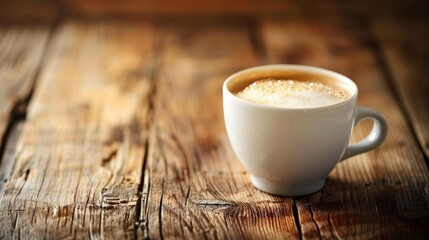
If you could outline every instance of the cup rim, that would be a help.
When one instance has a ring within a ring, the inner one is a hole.
[[[306,65],[290,64],[271,64],[269,65],[261,65],[244,69],[235,73],[231,75],[224,81],[223,86],[223,92],[228,94],[229,96],[243,104],[258,108],[278,110],[279,111],[312,111],[327,110],[331,108],[335,108],[343,106],[348,104],[356,99],[358,94],[358,88],[356,84],[349,78],[337,72],[323,68]],[[293,108],[281,107],[269,106],[251,102],[242,99],[233,94],[228,88],[228,84],[241,75],[256,71],[265,70],[270,70],[268,69],[281,70],[301,70],[326,75],[332,77],[341,81],[351,87],[353,92],[350,97],[345,100],[338,103],[333,104],[324,106],[304,108]]]

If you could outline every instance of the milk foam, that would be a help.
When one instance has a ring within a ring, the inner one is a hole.
[[[242,91],[236,94],[239,97],[250,102],[251,102],[274,107],[287,108],[309,108],[325,106],[335,104],[343,101],[348,98],[345,92],[337,90],[318,82],[289,80],[266,79],[268,80],[260,80],[253,83],[248,86]]]

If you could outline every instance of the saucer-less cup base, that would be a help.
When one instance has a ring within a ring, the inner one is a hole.
[[[326,179],[321,180],[313,182],[294,185],[291,185],[283,183],[272,182],[256,177],[252,175],[251,180],[252,184],[258,189],[264,192],[270,193],[275,195],[286,196],[300,196],[310,194],[321,190],[324,186]]]
[[[234,74],[227,79],[223,86],[223,101],[225,122],[226,128],[231,145],[238,158],[250,174],[253,185],[262,191],[277,195],[292,196],[311,194],[323,188],[327,176],[340,161],[375,148],[381,144],[387,135],[387,124],[383,116],[374,110],[356,106],[358,89],[352,80],[340,74],[327,70],[308,66],[288,65],[267,65],[248,69]],[[232,93],[242,86],[248,84],[253,80],[271,77],[276,73],[280,77],[292,71],[297,71],[325,76],[333,81],[340,87],[350,94],[350,98],[339,103],[327,106],[312,108],[276,108],[251,103],[239,98]],[[372,119],[374,124],[370,134],[362,140],[354,144],[348,145],[352,128],[361,120],[367,118]]]

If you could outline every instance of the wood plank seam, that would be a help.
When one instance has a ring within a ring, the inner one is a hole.
[[[56,17],[50,25],[49,29],[47,31],[47,39],[45,44],[42,50],[42,55],[37,66],[34,74],[31,81],[31,85],[29,91],[26,96],[19,98],[14,99],[14,105],[10,114],[7,126],[4,134],[1,140],[0,149],[0,163],[1,163],[7,143],[6,143],[13,128],[18,122],[24,122],[26,119],[28,106],[30,103],[37,84],[37,79],[39,78],[43,64],[48,54],[47,51],[52,40],[52,37],[58,27],[60,23],[60,18]]]
[[[160,237],[159,229],[162,228],[163,237],[206,238],[233,239],[251,237],[252,229],[260,229],[257,234],[262,237],[279,238],[279,234],[286,236],[298,236],[291,208],[292,199],[279,202],[279,198],[264,194],[254,189],[248,182],[248,175],[244,174],[230,149],[223,131],[223,122],[221,116],[219,89],[222,81],[232,72],[257,63],[250,41],[245,19],[230,24],[218,22],[197,23],[192,27],[182,24],[166,24],[159,27],[163,42],[162,65],[159,72],[158,85],[159,95],[156,102],[156,134],[151,131],[148,161],[145,174],[151,174],[151,181],[145,181],[144,185],[151,185],[147,202],[149,206],[147,211],[143,204],[143,209],[148,215],[149,233],[144,235],[155,239]],[[211,51],[215,47],[222,47],[221,51]],[[207,60],[206,64],[200,63]]]
[[[136,24],[124,29],[120,24],[88,25],[77,22],[70,22],[61,26],[61,31],[56,32],[53,47],[49,49],[49,62],[45,60],[45,66],[31,104],[29,108],[25,131],[20,141],[28,137],[28,132],[34,131],[34,122],[50,114],[40,114],[39,110],[43,111],[56,103],[60,104],[57,111],[53,111],[50,116],[59,115],[63,117],[55,124],[41,124],[47,130],[40,140],[29,138],[25,144],[18,144],[18,149],[8,147],[9,160],[15,163],[14,180],[17,184],[14,189],[15,193],[21,189],[31,196],[25,199],[21,195],[15,202],[13,195],[8,192],[9,201],[4,201],[6,209],[9,202],[12,210],[2,215],[5,227],[17,228],[10,233],[16,238],[21,232],[28,237],[28,230],[35,239],[34,230],[38,225],[37,234],[49,238],[61,229],[62,233],[78,239],[82,236],[105,237],[114,229],[123,228],[122,233],[132,237],[135,223],[135,204],[138,197],[137,190],[141,177],[140,173],[144,150],[145,129],[140,129],[138,125],[140,119],[144,128],[146,92],[150,83],[146,77],[149,68],[141,69],[150,51],[150,39],[140,49],[135,36],[147,35],[151,30],[150,25]],[[19,155],[21,150],[30,151],[32,145],[36,149],[40,147],[40,142],[56,145],[59,134],[64,134],[65,153],[52,156],[49,150],[46,154],[32,157],[28,161],[26,156]],[[93,56],[108,55],[88,64],[74,65],[84,59],[88,59],[89,54]],[[63,165],[67,167],[62,181],[53,180]],[[100,93],[102,99],[97,102],[90,99],[95,93]],[[134,106],[133,111],[121,111],[121,105]],[[80,97],[70,109],[64,108],[66,104]],[[81,124],[91,116],[96,117],[89,125]],[[115,60],[121,57],[124,64],[118,69]],[[59,69],[67,70],[66,78],[60,77]],[[119,104],[113,105],[109,98],[117,97]],[[94,78],[95,73],[104,74],[102,78]],[[121,219],[118,223],[112,224],[118,215]],[[106,120],[105,125],[100,124],[99,118]],[[97,175],[104,176],[94,183]],[[22,183],[26,178],[29,182],[22,187]],[[118,207],[122,214],[115,215]],[[97,92],[93,87],[100,87],[101,91]],[[106,102],[111,103],[105,106],[99,105]],[[126,122],[120,118],[127,115]],[[58,101],[49,101],[57,96]],[[110,115],[115,110],[118,116]],[[27,212],[20,211],[23,208],[28,208]],[[123,45],[130,47],[123,51]],[[62,101],[64,95],[70,97]],[[93,168],[95,160],[99,164]],[[45,200],[31,201],[35,198]],[[67,184],[71,189],[62,187]],[[78,85],[81,89],[72,89]],[[81,121],[75,121],[75,115]],[[118,149],[119,143],[124,146]],[[132,144],[133,152],[129,153]],[[118,58],[111,57],[119,54]],[[81,71],[88,71],[86,75]]]
[[[300,223],[299,215],[296,203],[296,199],[294,197],[293,200],[292,208],[293,212],[293,215],[299,236],[299,239],[301,239],[303,238],[302,231],[302,227]]]
[[[2,134],[0,141],[0,166],[4,166],[2,164],[5,154],[6,148],[10,142],[13,133],[19,124],[20,125],[26,121],[28,107],[31,101],[37,83],[37,79],[39,78],[43,64],[47,55],[47,51],[52,38],[54,32],[58,25],[58,20],[57,20],[50,24],[47,30],[47,34],[45,42],[41,51],[41,56],[36,66],[33,74],[30,78],[30,86],[28,92],[22,96],[18,96],[13,98],[13,106],[9,114],[4,132]],[[0,202],[2,201],[4,189],[9,179],[12,169],[2,169],[0,188]],[[30,169],[26,169],[24,179],[26,181],[28,177]],[[9,166],[13,168],[13,165]]]
[[[304,19],[268,19],[262,26],[262,35],[265,42],[270,62],[314,65],[334,70],[347,75],[354,79],[361,90],[360,104],[379,109],[388,119],[393,126],[387,139],[380,149],[359,156],[355,159],[337,165],[324,189],[320,192],[303,198],[296,198],[297,208],[304,237],[319,238],[319,231],[323,238],[373,237],[404,236],[421,236],[425,234],[424,226],[427,221],[427,179],[427,165],[424,161],[421,149],[416,146],[417,142],[412,135],[412,131],[402,118],[405,114],[396,107],[396,98],[390,94],[389,87],[385,85],[387,81],[374,55],[374,44],[363,21],[345,23],[338,21],[308,21]],[[351,141],[355,141],[366,134],[363,130],[369,131],[371,127],[361,123],[355,130]],[[311,211],[306,205],[312,203]],[[377,161],[379,158],[386,161]]]
[[[254,18],[248,18],[247,21],[247,29],[250,43],[257,58],[258,64],[269,64],[269,59],[268,52],[266,48],[266,44],[261,34],[262,28],[261,30],[260,21]],[[292,197],[292,212],[295,223],[297,230],[299,239],[303,239],[302,227],[300,221],[299,213],[296,202],[296,197]],[[320,235],[320,231],[319,229],[319,237]]]
[[[247,21],[247,30],[249,38],[249,41],[257,58],[258,65],[264,64],[268,64],[269,63],[267,50],[262,37],[260,33],[261,33],[260,23],[257,19],[253,18],[249,18]],[[298,234],[298,239],[303,239],[302,231],[302,227],[300,223],[300,220],[295,198],[293,196],[291,205],[293,218],[295,223]]]
[[[210,170],[216,165],[210,165],[204,160],[217,159],[222,159],[225,155],[215,155],[216,152],[208,148],[215,148],[210,146],[209,140],[215,139],[215,137],[202,135],[201,144],[184,150],[185,144],[182,147],[180,140],[183,140],[183,136],[172,131],[169,136],[163,136],[162,129],[157,129],[154,116],[161,109],[153,106],[155,101],[161,94],[157,94],[158,86],[162,94],[162,86],[161,82],[154,79],[161,80],[156,76],[158,67],[152,67],[152,73],[149,94],[144,97],[145,103],[149,102],[149,107],[147,116],[144,124],[142,124],[144,131],[149,133],[145,135],[140,144],[145,147],[144,153],[137,158],[143,160],[141,165],[135,167],[142,170],[137,179],[137,188],[137,201],[130,207],[131,212],[121,212],[126,219],[133,214],[137,214],[131,218],[131,225],[127,228],[120,229],[123,231],[129,231],[129,238],[149,237],[149,226],[155,236],[168,238],[178,234],[185,236],[190,233],[195,234],[186,236],[200,236],[205,238],[240,237],[244,238],[248,236],[234,228],[245,226],[249,228],[253,226],[263,234],[268,233],[278,234],[280,230],[284,229],[286,225],[280,225],[273,221],[267,222],[263,225],[259,225],[258,218],[264,219],[268,216],[274,220],[286,217],[285,211],[290,209],[291,211],[287,213],[290,217],[291,222],[295,221],[295,225],[288,230],[299,232],[295,235],[302,239],[304,232],[304,237],[341,238],[345,236],[342,227],[346,227],[352,229],[346,233],[354,234],[358,233],[362,234],[363,230],[367,230],[368,234],[363,236],[371,237],[383,236],[386,226],[380,225],[377,233],[376,231],[378,226],[371,224],[385,221],[388,223],[394,223],[390,219],[400,216],[407,219],[410,223],[413,221],[420,221],[419,218],[425,217],[427,212],[424,205],[428,195],[428,187],[423,187],[426,195],[409,195],[399,196],[407,191],[400,192],[399,189],[402,180],[407,180],[406,176],[399,179],[390,178],[389,172],[375,167],[368,167],[369,170],[375,170],[383,173],[383,178],[377,183],[378,179],[373,179],[369,173],[361,178],[353,179],[348,182],[334,181],[330,182],[327,188],[314,195],[301,198],[292,198],[293,202],[288,202],[276,197],[273,200],[270,196],[262,195],[257,195],[269,199],[264,201],[248,201],[253,196],[244,194],[246,193],[261,194],[251,188],[247,188],[248,184],[240,185],[241,191],[240,195],[235,196],[235,191],[230,189],[237,188],[237,184],[228,189],[222,189],[222,181],[228,178],[225,169],[214,169],[212,175],[217,179],[210,179],[201,166],[204,165]],[[66,225],[69,220],[69,213],[72,212],[71,217],[72,224],[70,224],[69,232],[71,237],[76,238],[82,237],[84,235],[76,235],[76,231],[87,231],[87,237],[96,238],[117,238],[115,234],[109,235],[109,224],[113,226],[113,233],[121,233],[114,227],[123,227],[119,223],[112,225],[109,221],[108,215],[117,212],[111,211],[115,206],[115,199],[110,196],[107,192],[107,188],[101,189],[101,207],[92,203],[90,199],[92,197],[93,187],[89,188],[87,198],[84,207],[83,223],[85,223],[85,217],[101,219],[99,222],[90,220],[89,224],[90,229],[84,229],[79,223],[79,208],[83,206],[79,204],[78,193],[80,182],[80,178],[74,190],[75,193],[73,203],[75,203],[74,207],[70,208],[66,205],[52,208],[44,206],[42,201],[38,202],[34,205],[27,205],[28,208],[33,208],[31,223],[35,223],[34,219],[38,220],[36,210],[46,212],[45,218],[40,218],[39,222],[51,222],[52,224],[45,224],[43,236],[47,238],[55,237],[55,230],[53,228],[61,229],[62,224]],[[151,184],[151,180],[147,171],[151,171],[148,161],[153,157],[153,162],[161,162],[165,166],[169,165],[170,169],[164,168],[165,172],[170,171],[180,177],[186,176],[190,179],[190,166],[199,171],[192,176],[194,181],[201,181],[193,185],[189,182],[183,181],[179,178],[168,178],[163,175],[159,185],[161,187],[155,191],[160,190],[160,198],[154,197],[148,201]],[[22,220],[26,216],[21,214],[17,214],[21,209],[12,209],[10,215],[13,220],[10,226],[15,230],[11,230],[13,237],[19,238],[29,236],[22,227]],[[101,167],[108,167],[111,162],[125,154],[119,149],[108,150],[101,158]],[[254,51],[265,51],[264,45],[260,41],[257,34],[249,32],[246,26],[247,37],[251,40]],[[176,148],[177,152],[172,152],[178,156],[183,155],[183,164],[180,169],[176,169],[174,165],[174,157],[168,150],[172,151],[172,146]],[[23,177],[25,183],[31,177],[32,169],[23,167],[19,175]],[[335,179],[340,179],[346,175],[353,175],[349,168],[339,165],[343,170],[337,174]],[[11,134],[20,135],[19,134],[19,125],[23,125],[21,120],[16,122],[17,127],[11,127]],[[420,191],[422,182],[415,185],[411,185],[411,188],[416,188],[410,193],[420,194],[417,189]],[[218,213],[222,214],[217,218],[224,223],[219,227],[218,222],[210,221],[210,217],[216,217]],[[195,158],[195,164],[202,164],[196,167],[188,163],[186,158]],[[22,117],[21,107],[16,104],[17,118]],[[189,216],[187,210],[202,214],[201,218],[197,218],[197,215]],[[407,225],[394,225],[399,232],[402,226],[406,229],[413,229]],[[249,225],[243,225],[239,222],[240,218],[244,220],[249,219]],[[370,210],[374,211],[376,216],[371,215],[372,219],[366,219]],[[150,212],[148,203],[159,206]],[[338,191],[345,196],[332,196],[331,193]],[[42,182],[36,196],[44,195],[40,193],[44,184]],[[386,189],[391,191],[378,194],[375,190],[384,190]],[[176,220],[179,224],[178,226],[171,226],[172,220]],[[193,105],[197,110],[202,111],[203,106]],[[217,183],[220,181],[219,186],[212,186],[210,180]],[[148,215],[141,216],[145,214],[153,215],[153,221],[149,221]],[[202,90],[207,89],[217,85],[206,85]],[[264,208],[259,206],[262,205],[272,205],[272,208]],[[198,113],[187,113],[194,117],[199,117]],[[173,126],[176,120],[175,118],[170,118],[170,122]],[[263,229],[273,223],[275,228]],[[419,210],[418,208],[422,209],[420,214],[412,211],[414,209]],[[251,29],[254,23],[250,21],[247,26]],[[165,138],[171,140],[171,146],[164,140]],[[158,151],[159,158],[155,158],[154,151]],[[190,84],[195,75],[192,75],[192,78],[186,79]],[[183,187],[179,184],[175,185],[175,182],[183,182]],[[397,215],[382,215],[391,212]],[[211,193],[206,195],[207,189],[211,189]],[[237,235],[228,236],[227,234],[232,234],[237,231]],[[205,154],[203,153],[202,149],[209,149]],[[356,170],[360,170],[359,164],[356,164]],[[406,174],[406,171],[401,171],[399,175]],[[181,47],[184,53],[186,49],[186,46]],[[198,44],[201,39],[196,39],[195,43]],[[182,195],[175,195],[176,193],[182,191]],[[241,182],[245,177],[236,179]],[[195,187],[200,187],[200,194]],[[360,237],[356,235],[348,235],[351,237]],[[59,217],[53,220],[50,216]],[[380,157],[376,153],[373,158]],[[223,231],[226,235],[218,235]],[[164,126],[167,130],[163,131],[169,131],[168,126]],[[10,139],[8,139],[8,144],[12,144]],[[405,160],[412,162],[413,158]],[[173,190],[170,186],[177,186]],[[362,190],[363,186],[369,190]],[[340,221],[345,225],[338,225]],[[263,45],[261,50],[258,44]],[[415,200],[421,197],[420,202]],[[363,205],[359,205],[358,202],[363,202]],[[54,163],[48,161],[44,164]],[[347,204],[341,205],[346,200]],[[400,115],[406,115],[402,111]],[[173,172],[183,170],[185,172]],[[78,227],[74,227],[75,221]],[[357,162],[363,159],[356,159]],[[226,199],[225,196],[232,196]],[[239,39],[244,39],[247,41],[246,37]],[[154,56],[159,56],[156,52]],[[368,162],[368,164],[373,164],[373,162]],[[21,191],[25,184],[21,186]],[[94,192],[94,194],[99,194],[99,192]],[[193,221],[188,221],[187,217]],[[206,120],[208,125],[211,123]],[[63,161],[61,158],[57,161]],[[170,230],[179,230],[174,232]],[[218,81],[222,80],[217,77]],[[182,97],[186,95],[178,95]],[[5,149],[9,149],[8,145]],[[363,213],[362,217],[359,213]]]
[[[0,165],[3,158],[6,147],[9,142],[11,135],[11,134],[13,130],[16,126],[18,124],[25,121],[26,117],[26,111],[32,90],[31,90],[29,95],[24,99],[20,99],[16,100],[10,114],[6,128],[1,140],[0,141],[1,142],[0,147]],[[0,179],[2,181],[7,182],[7,179]]]
[[[404,100],[402,96],[399,92],[394,80],[395,77],[393,75],[391,66],[384,53],[379,41],[377,39],[374,32],[374,27],[369,23],[368,19],[366,23],[368,29],[368,33],[370,40],[374,46],[374,54],[383,73],[385,79],[390,90],[397,101],[397,104],[407,124],[408,128],[412,130],[413,137],[419,148],[423,154],[423,158],[426,164],[427,169],[429,170],[429,156],[426,154],[425,149],[417,134],[417,129],[414,128],[410,115],[410,113],[405,104]]]
[[[149,74],[150,84],[150,88],[148,96],[147,95],[148,109],[145,129],[148,133],[145,140],[145,154],[144,152],[140,181],[138,188],[138,199],[135,208],[136,217],[134,229],[134,237],[138,239],[138,232],[140,229],[141,225],[143,225],[143,237],[147,233],[149,228],[147,218],[147,216],[141,216],[142,212],[142,207],[143,197],[149,197],[143,195],[145,183],[145,181],[149,181],[149,178],[146,179],[147,163],[150,156],[149,152],[150,140],[150,135],[153,130],[154,126],[155,104],[155,99],[157,96],[157,83],[160,81],[156,81],[157,77],[159,62],[159,57],[161,49],[161,45],[156,40],[153,49],[153,58],[152,62],[151,71]],[[147,203],[145,207],[147,210]],[[156,39],[156,36],[153,37]]]

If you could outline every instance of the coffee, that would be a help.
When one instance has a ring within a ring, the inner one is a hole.
[[[254,103],[261,104],[267,106],[283,108],[311,108],[332,105],[344,101],[350,97],[344,90],[338,89],[318,81],[305,81],[290,79],[262,79],[253,82],[237,93],[235,95],[244,100]]]
[[[222,87],[224,116],[226,129],[232,148],[240,161],[248,171],[253,185],[260,190],[277,195],[293,196],[309,194],[319,190],[324,186],[326,179],[329,174],[340,161],[376,148],[382,143],[387,133],[387,124],[382,115],[372,109],[357,107],[358,88],[352,80],[338,73],[325,69],[299,65],[283,65],[259,66],[243,70],[232,75],[226,79]],[[368,117],[374,121],[373,127],[368,136],[359,142],[348,146],[349,139],[355,124]]]

